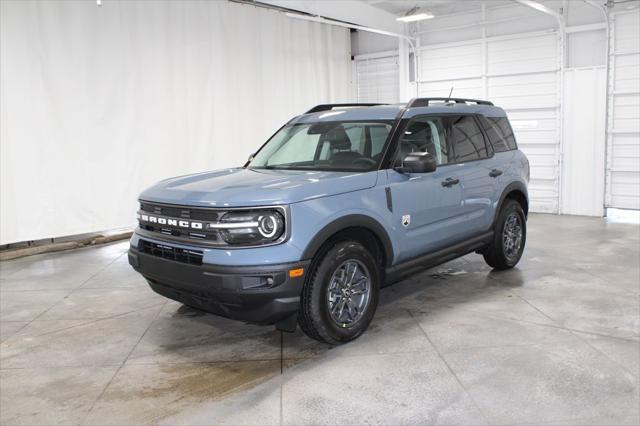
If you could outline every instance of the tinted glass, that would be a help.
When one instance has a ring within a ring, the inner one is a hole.
[[[423,116],[412,119],[404,130],[404,133],[400,139],[399,146],[399,150],[396,159],[396,164],[399,164],[406,155],[413,152],[427,152],[434,155],[438,164],[445,164],[449,162],[449,150],[446,141],[443,118],[439,117]]]
[[[269,164],[279,164],[290,163],[296,161],[313,161],[320,135],[308,135],[301,129],[293,129],[289,134],[288,143],[284,144],[277,150],[273,154],[269,160]]]
[[[382,154],[387,138],[389,134],[389,129],[385,126],[369,126],[369,129],[372,147],[372,157],[377,160]]]
[[[285,127],[278,132],[256,155],[249,165],[250,168],[317,170],[364,171],[374,170],[377,166],[380,155],[385,144],[393,123],[386,122],[329,122],[298,124]]]
[[[514,149],[516,149],[516,143],[512,128],[511,127],[507,118],[503,117],[496,118],[492,117],[480,117],[482,124],[495,152],[502,152]]]
[[[475,121],[474,117],[470,116],[458,116],[450,118],[450,137],[456,159],[458,163],[486,158],[488,156],[484,138],[480,130]]]

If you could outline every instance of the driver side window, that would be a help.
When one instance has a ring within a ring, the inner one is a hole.
[[[400,165],[405,156],[413,152],[426,152],[434,155],[438,165],[446,164],[450,162],[450,155],[446,140],[444,126],[444,122],[441,117],[425,116],[420,116],[412,119],[405,128],[399,142],[399,148],[395,163]]]

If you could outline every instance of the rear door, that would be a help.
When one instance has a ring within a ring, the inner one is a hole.
[[[495,191],[499,197],[510,181],[510,177],[512,178],[520,176],[520,170],[515,170],[519,163],[514,162],[514,151],[517,147],[513,131],[506,117],[487,117],[479,115],[478,119],[489,142],[489,147],[493,152],[491,159],[491,167]]]
[[[492,171],[495,167],[490,147],[486,142],[475,115],[456,115],[448,117],[449,142],[453,149],[455,166],[461,181],[462,201],[461,211],[465,218],[465,237],[472,237],[488,230],[493,220],[493,205],[496,200],[496,191],[495,180],[492,176],[497,173]]]

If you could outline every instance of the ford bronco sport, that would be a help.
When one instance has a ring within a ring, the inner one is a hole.
[[[488,101],[453,98],[417,98],[404,105],[360,104],[319,105],[286,123],[241,167],[178,177],[161,182],[140,194],[139,225],[131,239],[129,261],[157,293],[196,308],[230,318],[254,323],[275,324],[279,330],[294,331],[297,323],[309,337],[334,344],[350,341],[364,332],[375,314],[380,288],[413,273],[475,251],[493,268],[510,269],[519,261],[525,245],[529,170],[528,160],[518,148],[505,112]]]

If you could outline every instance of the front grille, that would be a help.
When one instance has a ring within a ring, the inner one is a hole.
[[[148,213],[151,215],[168,218],[175,220],[200,221],[204,223],[217,222],[221,218],[225,211],[207,209],[184,206],[179,206],[158,204],[142,201],[140,207],[138,214],[142,215]],[[212,244],[217,244],[224,245],[224,241],[221,236],[219,231],[214,229],[190,229],[166,223],[162,224],[158,223],[151,223],[139,220],[139,225],[141,229],[151,232],[184,239],[196,241],[203,241]]]
[[[140,235],[153,239],[157,238],[163,241],[172,240],[189,244],[205,246],[226,247],[231,246],[226,241],[229,237],[230,231],[219,226],[225,223],[223,219],[227,213],[240,211],[251,212],[254,208],[219,208],[197,207],[163,204],[140,200],[140,208],[137,213]],[[286,222],[287,218],[287,211],[281,207],[255,207],[256,210],[270,209],[274,210],[279,209]],[[285,235],[286,234],[273,244],[281,242]],[[252,227],[248,227],[250,233]],[[236,247],[241,246],[237,243]]]
[[[209,232],[200,231],[196,232],[184,230],[169,226],[154,225],[144,224],[140,224],[140,228],[152,232],[160,233],[166,235],[191,239],[194,240],[203,240],[213,242],[220,240],[219,231],[207,231]]]
[[[217,222],[224,212],[216,211],[209,209],[202,209],[184,206],[173,206],[151,203],[142,201],[140,205],[141,211],[164,216],[212,222]]]
[[[138,245],[138,250],[143,253],[162,258],[192,265],[202,265],[203,253],[202,251],[184,249],[146,241],[141,239]]]

